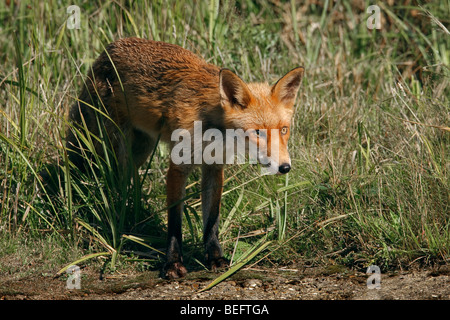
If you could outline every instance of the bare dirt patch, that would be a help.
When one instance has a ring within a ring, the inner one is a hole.
[[[422,270],[381,273],[381,289],[367,289],[367,274],[354,271],[331,272],[327,270],[315,268],[308,268],[304,270],[288,269],[271,269],[243,270],[208,291],[201,292],[218,274],[204,271],[191,272],[185,279],[177,281],[167,281],[160,278],[156,270],[130,274],[117,274],[105,276],[100,281],[98,272],[87,268],[81,270],[81,289],[68,290],[66,286],[67,276],[57,278],[49,274],[39,274],[22,276],[12,275],[0,275],[0,299],[61,300],[156,300],[266,300],[376,300],[381,299],[396,300],[415,299],[450,300],[450,267],[444,266],[434,270]]]

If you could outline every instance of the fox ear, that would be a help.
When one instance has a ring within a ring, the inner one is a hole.
[[[277,81],[273,86],[271,90],[272,96],[287,106],[291,107],[294,105],[295,101],[301,82],[304,72],[304,67],[297,67],[289,72],[284,76]]]
[[[249,90],[246,84],[234,73],[228,69],[221,69],[219,76],[220,97],[222,103],[228,103],[234,106],[239,106],[244,109],[249,104],[251,99],[251,95]]]

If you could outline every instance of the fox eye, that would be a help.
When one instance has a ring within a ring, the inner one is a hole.
[[[266,134],[267,136],[266,129],[254,129],[253,132],[254,136],[256,136],[258,138],[266,139]]]
[[[281,134],[283,135],[287,134],[288,130],[288,126],[287,128],[286,126],[281,129]]]

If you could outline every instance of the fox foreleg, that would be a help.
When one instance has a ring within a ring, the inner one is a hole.
[[[223,166],[219,165],[208,165],[204,164],[202,167],[202,205],[203,227],[203,237],[205,249],[206,260],[211,270],[214,270],[228,266],[229,262],[223,257],[223,253],[218,239],[219,229],[219,219],[220,205],[223,187]]]

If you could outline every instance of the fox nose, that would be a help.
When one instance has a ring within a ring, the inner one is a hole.
[[[285,174],[289,172],[291,168],[292,167],[288,164],[286,163],[281,165],[280,165],[278,169],[281,174]]]

